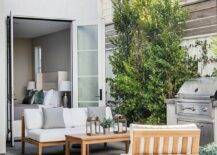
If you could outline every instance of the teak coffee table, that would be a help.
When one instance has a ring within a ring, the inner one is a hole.
[[[81,155],[89,155],[89,145],[92,144],[106,143],[115,142],[124,142],[126,147],[126,152],[127,154],[129,145],[130,137],[129,131],[128,133],[118,134],[111,133],[109,134],[103,134],[88,136],[85,134],[70,135],[66,135],[66,142],[65,151],[65,155],[70,155],[71,145],[74,144],[81,144]]]

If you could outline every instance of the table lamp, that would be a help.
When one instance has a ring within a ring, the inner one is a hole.
[[[67,107],[68,101],[68,99],[67,92],[71,91],[71,82],[69,81],[62,81],[59,86],[59,91],[64,92],[63,101],[63,107]]]
[[[29,81],[27,86],[27,90],[35,90],[35,81]]]

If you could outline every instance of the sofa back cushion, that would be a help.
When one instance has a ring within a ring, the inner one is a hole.
[[[64,108],[63,114],[66,127],[84,126],[86,125],[86,120],[88,116],[87,112],[87,108]],[[112,113],[110,107],[106,107],[105,114],[106,112],[106,118],[108,118],[112,119],[113,117],[112,118]]]
[[[43,124],[43,116],[42,109],[24,109],[24,119],[26,128],[30,130],[33,129],[38,129],[42,128]]]
[[[89,117],[98,117],[100,121],[101,120],[102,121],[106,116],[106,107],[105,106],[101,106],[99,107],[87,107],[88,118]]]
[[[64,120],[66,127],[84,126],[86,124],[87,114],[87,108],[64,108],[63,113]]]
[[[57,108],[42,108],[43,114],[43,128],[46,129],[60,128],[64,128],[66,127],[65,124],[63,114],[63,108],[61,107]]]
[[[64,108],[63,111],[63,116],[66,128],[67,127],[84,126],[86,125],[87,113],[87,108]],[[41,108],[39,109],[25,109],[24,112],[24,116],[26,128],[30,130],[31,129],[41,129],[43,126],[43,113]],[[110,107],[106,107],[106,118],[111,118],[112,120],[112,113]]]

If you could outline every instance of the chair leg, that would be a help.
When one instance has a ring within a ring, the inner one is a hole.
[[[42,150],[43,152],[42,148],[43,149],[42,145],[39,144],[38,147],[38,155],[42,155]]]
[[[107,143],[104,143],[104,148],[108,147],[107,146]]]
[[[66,148],[65,150],[66,146],[67,145],[63,145],[63,150],[65,153]]]
[[[126,141],[125,144],[125,152],[128,153],[129,149],[129,141]]]
[[[22,147],[22,154],[25,154],[25,141],[23,140],[21,141],[22,145],[21,143]]]
[[[65,155],[70,155],[71,146],[70,142],[66,141],[65,148]]]

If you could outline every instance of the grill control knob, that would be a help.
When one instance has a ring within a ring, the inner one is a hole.
[[[203,113],[204,112],[207,112],[208,108],[206,107],[202,108]]]
[[[197,110],[193,107],[190,109],[193,111]]]

